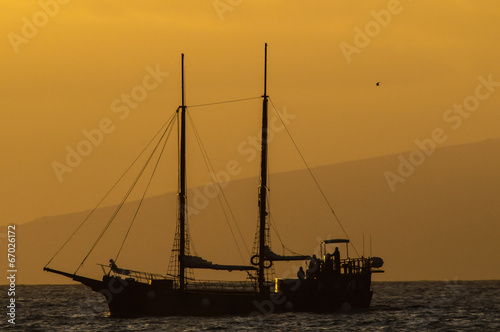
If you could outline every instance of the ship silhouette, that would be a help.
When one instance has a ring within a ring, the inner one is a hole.
[[[108,264],[100,264],[103,272],[102,280],[86,277],[77,272],[71,273],[49,267],[51,260],[43,270],[70,278],[106,296],[111,316],[160,316],[181,315],[198,316],[259,313],[263,307],[270,308],[266,313],[303,311],[308,312],[333,312],[347,306],[351,308],[368,308],[372,298],[371,279],[373,273],[379,273],[384,261],[377,257],[349,257],[348,248],[350,240],[346,238],[324,240],[320,242],[321,253],[319,258],[314,255],[280,255],[272,251],[269,237],[268,176],[268,109],[269,97],[267,93],[267,47],[266,43],[264,66],[264,92],[262,96],[262,114],[260,179],[258,189],[258,222],[253,254],[248,265],[232,265],[213,263],[201,257],[190,254],[187,221],[188,213],[186,175],[186,114],[188,108],[185,103],[184,72],[184,55],[181,56],[182,88],[182,103],[175,112],[179,130],[178,210],[178,215],[174,243],[173,272],[165,275],[132,270],[121,267],[111,258]],[[188,272],[194,269],[237,271],[247,271],[247,280],[237,281],[198,281]],[[308,261],[307,271],[300,270],[296,278],[277,278],[273,280],[269,270],[276,261]],[[338,247],[345,245],[346,258],[341,259]]]

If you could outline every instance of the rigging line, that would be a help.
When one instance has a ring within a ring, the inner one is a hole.
[[[275,233],[278,238],[278,239],[281,244],[283,249],[286,248],[277,229],[276,225],[275,227],[275,222],[271,212],[269,212],[269,223],[273,229]]]
[[[287,250],[291,253],[295,255],[303,255],[298,253],[297,253],[290,249],[284,244],[276,226],[276,224],[273,215],[271,211],[270,195],[268,195],[267,198],[267,204],[269,212],[268,211],[269,217],[269,223],[270,225],[273,229],[278,238],[279,242],[280,242],[284,252],[285,248]],[[268,183],[270,187],[270,180],[271,178],[268,173]],[[268,169],[269,171],[269,166]]]
[[[207,106],[216,105],[230,103],[245,101],[250,100],[263,98],[261,97],[248,97],[250,98],[245,98],[232,100],[217,102],[202,104],[192,105],[188,106],[189,108]]]
[[[186,213],[186,233],[189,240],[190,238],[188,249],[188,253],[190,256],[191,252],[191,248],[192,246],[192,251],[195,256],[198,256],[197,250],[196,249],[195,242],[193,239],[191,235],[190,228],[190,217],[188,213]]]
[[[304,255],[293,251],[286,246],[285,245],[279,233],[272,213],[271,212],[271,203],[270,196],[272,195],[267,195],[267,204],[269,216],[269,223],[270,225],[273,229],[276,234],[284,252],[285,249],[289,251],[291,253],[295,255]],[[267,177],[268,179],[268,191],[270,191],[272,177],[269,175],[271,175],[270,168],[270,162],[268,157]]]
[[[250,254],[235,218],[221,185],[217,181],[214,177],[215,172],[202,141],[191,117],[188,115],[189,119],[194,130],[195,135],[204,159],[204,161],[213,182],[213,186],[217,192],[217,184],[222,195],[233,220],[240,235],[242,239],[248,254],[250,257]],[[225,217],[227,223],[230,230],[240,256],[243,262],[245,261],[242,254],[235,236],[231,226],[223,203],[221,198],[218,194],[217,196],[220,204]]]
[[[284,244],[280,235],[277,229],[276,224],[272,213],[271,211],[269,194],[267,197],[267,202],[269,219],[269,223],[270,225],[273,229],[284,251],[285,248],[291,252],[293,252],[287,248]],[[269,245],[270,247],[270,242]]]
[[[81,267],[99,242],[121,209],[140,178],[145,170],[155,152],[168,129],[168,127],[163,134],[152,152],[147,160],[145,164],[128,190],[126,194],[103,229],[101,233],[85,257],[82,261],[80,265],[75,272],[76,273]]]
[[[57,251],[53,256],[47,263],[45,266],[46,268],[52,261],[69,242],[75,235],[81,227],[82,227],[98,208],[102,203],[114,189],[126,174],[148,148],[155,139],[160,133],[167,124],[175,115],[175,111],[170,119],[165,122],[162,126],[152,138],[145,147],[139,154],[136,158],[128,167],[110,189],[101,199],[97,204],[90,212],[82,222],[71,235]]]
[[[269,98],[275,112],[282,123],[287,133],[291,140],[299,155],[306,167],[308,171],[319,190],[325,201],[338,223],[347,239],[350,239],[345,229],[340,220],[333,209],[321,187],[318,182],[316,178],[312,172],[305,159],[299,149],[281,116],[277,110],[272,100]],[[350,242],[350,243],[358,256],[360,256],[351,240]]]
[[[291,253],[291,254],[301,256],[305,256],[305,255],[298,253],[292,250],[286,246],[285,245],[280,236],[275,226],[274,225],[275,222],[273,217],[271,213],[270,216],[270,220],[271,218],[272,222],[271,224],[281,244],[283,248],[284,249]]]
[[[155,165],[147,185],[142,196],[138,206],[133,217],[129,227],[123,240],[119,250],[115,258],[115,261],[118,261],[119,256],[127,239],[131,229],[135,221],[144,200],[146,194],[149,188],[154,176],[157,169],[162,156],[171,133],[174,126],[173,125],[172,126],[173,118],[167,128],[169,131],[166,138]]]
[[[163,133],[155,147],[150,155],[147,160],[145,164],[128,190],[126,194],[118,206],[110,219],[103,229],[101,233],[77,269],[74,274],[76,274],[83,265],[86,260],[94,249],[105,233],[123,206],[127,199],[130,194],[141,177],[150,161],[151,161],[152,157],[160,144],[161,141],[164,137],[167,132],[168,127]]]
[[[191,246],[192,246],[194,255],[197,256],[198,256],[198,254],[195,245],[194,241],[192,240],[192,236],[191,236],[189,224],[190,224],[189,217],[189,215],[186,215],[186,233],[189,240],[190,238],[189,246]],[[189,247],[188,254],[190,254],[190,247]]]
[[[217,192],[217,185],[226,204],[234,223],[245,246],[245,248],[249,256],[251,255],[246,244],[243,236],[232,211],[229,204],[226,196],[220,184],[214,176],[215,174],[214,168],[210,161],[208,155],[197,130],[191,117],[188,114],[188,117],[194,130],[194,132],[201,150],[207,168],[211,177],[214,186]],[[222,201],[221,197],[218,194],[217,196],[222,209],[225,216],[226,221],[231,232],[239,253],[241,258],[244,263],[245,260],[242,255],[237,241],[235,237]]]

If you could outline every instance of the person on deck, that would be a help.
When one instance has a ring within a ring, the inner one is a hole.
[[[117,270],[118,268],[114,260],[112,259],[109,260],[110,264],[111,265],[109,265],[113,271]]]
[[[340,273],[341,269],[340,264],[340,253],[338,249],[338,247],[336,247],[334,253],[333,252],[334,259],[334,263],[335,267],[334,268],[337,273]]]
[[[118,268],[114,260],[112,259],[110,259],[109,261],[110,263],[109,267],[110,266],[112,271],[118,274],[129,275],[130,273],[130,271],[125,269]]]
[[[315,278],[318,272],[319,272],[320,264],[319,260],[316,257],[316,255],[313,255],[309,263],[308,268],[306,272],[307,278]]]
[[[297,273],[297,276],[299,280],[304,280],[305,278],[305,273],[302,267],[300,267]]]

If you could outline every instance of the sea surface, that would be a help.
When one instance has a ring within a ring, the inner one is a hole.
[[[7,322],[7,286],[0,286],[2,307],[4,311],[0,327],[1,331],[15,330],[22,331],[500,331],[500,281],[448,281],[426,282],[373,282],[374,295],[370,310],[354,311],[347,308],[331,314],[293,313],[264,315],[259,317],[233,316],[210,318],[174,317],[151,317],[127,319],[109,318],[105,298],[82,285],[62,285],[16,286],[16,309],[15,326]]]

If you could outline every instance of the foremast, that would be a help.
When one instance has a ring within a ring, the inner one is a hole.
[[[258,276],[258,285],[259,293],[263,294],[267,291],[264,285],[265,283],[265,267],[264,263],[266,258],[265,254],[266,240],[266,229],[267,207],[267,196],[268,186],[267,188],[268,144],[267,138],[268,130],[268,107],[267,84],[267,43],[265,44],[264,79],[263,109],[262,115],[261,166],[259,193],[259,253]]]

